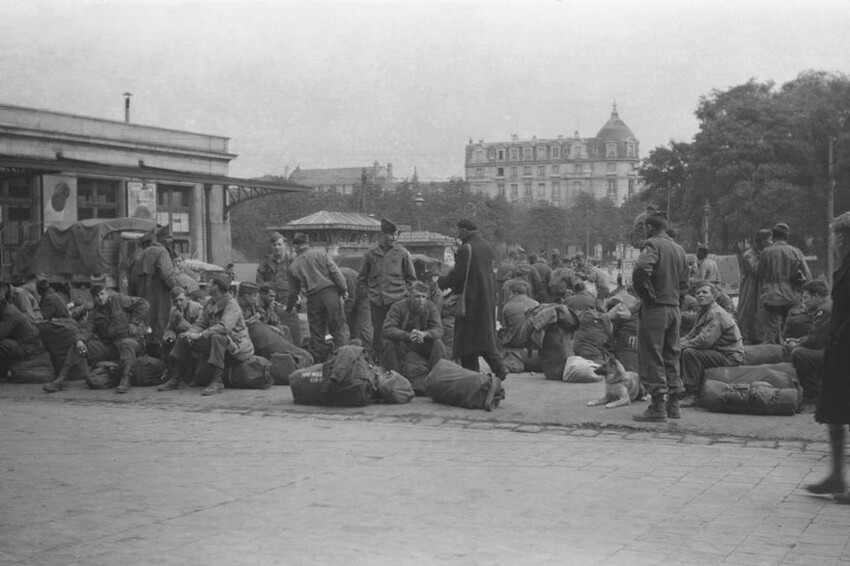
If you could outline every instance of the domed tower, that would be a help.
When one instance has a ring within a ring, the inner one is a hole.
[[[630,128],[619,116],[615,102],[609,119],[598,132],[595,139],[596,143],[597,154],[600,158],[605,157],[625,158],[638,159],[638,141]]]
[[[635,194],[638,189],[637,182],[637,170],[639,163],[638,141],[631,129],[619,116],[616,103],[614,102],[610,118],[601,128],[592,142],[594,149],[595,160],[604,162],[605,178],[596,184],[594,192],[598,198],[606,194],[616,205],[620,205],[627,198]]]

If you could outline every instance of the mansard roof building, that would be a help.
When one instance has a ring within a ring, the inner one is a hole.
[[[573,137],[559,136],[554,139],[539,139],[535,136],[529,140],[522,140],[513,134],[510,141],[486,143],[482,140],[466,145],[465,167],[467,180],[474,191],[494,197],[501,195],[511,203],[527,206],[546,204],[557,206],[571,206],[580,192],[590,193],[596,198],[608,197],[618,206],[638,190],[639,143],[633,132],[620,118],[615,103],[610,118],[593,138],[582,138],[577,131]]]

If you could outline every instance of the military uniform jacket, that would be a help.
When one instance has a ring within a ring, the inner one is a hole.
[[[238,358],[243,360],[253,354],[254,350],[243,315],[242,310],[236,299],[228,294],[225,299],[218,304],[209,299],[204,306],[201,314],[188,331],[198,333],[203,337],[207,338],[214,334],[225,335],[228,340],[228,352]]]
[[[430,301],[426,301],[419,312],[414,312],[407,300],[403,300],[395,303],[391,306],[386,317],[382,331],[384,339],[402,342],[411,342],[411,330],[426,331],[428,339],[437,340],[443,337],[443,330],[441,318],[436,306]]]
[[[787,306],[796,304],[798,299],[795,287],[811,279],[811,273],[802,253],[799,249],[781,240],[765,248],[762,252],[759,263],[757,276],[760,282],[759,305],[776,306]],[[795,284],[794,280],[797,277],[801,278]]]
[[[708,307],[700,311],[696,322],[693,328],[680,342],[682,348],[708,349],[720,351],[730,358],[742,364],[744,360],[744,349],[741,335],[738,327],[732,315],[715,302]]]
[[[688,270],[686,256],[683,248],[663,232],[644,241],[644,246],[634,268],[633,275],[633,285],[638,297],[642,300],[644,305],[651,306],[655,305],[676,306],[680,305],[680,294],[687,291]]]
[[[278,300],[284,302],[287,300],[290,288],[289,270],[293,257],[286,253],[282,258],[278,258],[273,254],[269,254],[261,259],[258,265],[256,275],[256,282],[258,286],[269,285],[275,290]]]
[[[366,287],[370,303],[377,305],[390,305],[405,297],[409,286],[417,279],[412,260],[408,251],[400,245],[396,245],[388,249],[378,246],[370,249],[364,255],[357,281],[361,285]]]
[[[90,314],[94,335],[104,341],[110,342],[120,339],[131,337],[143,340],[145,332],[145,320],[149,307],[148,301],[139,297],[133,297],[119,293],[111,293],[104,305],[95,305]]]

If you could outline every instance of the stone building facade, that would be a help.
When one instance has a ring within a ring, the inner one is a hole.
[[[609,197],[617,206],[638,190],[637,169],[640,161],[639,142],[631,130],[619,116],[615,104],[610,118],[593,138],[582,138],[577,131],[573,137],[559,136],[554,139],[540,139],[536,137],[524,141],[513,135],[510,141],[486,143],[482,140],[466,145],[465,166],[466,178],[472,190],[493,197],[501,195],[510,202],[524,206],[546,205],[571,206],[579,193],[586,192],[597,198]]]

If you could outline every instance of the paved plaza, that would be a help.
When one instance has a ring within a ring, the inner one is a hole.
[[[105,403],[96,399],[0,398],[0,464],[4,473],[0,498],[0,565],[145,565],[500,564],[615,565],[834,565],[850,563],[850,507],[807,494],[800,486],[824,475],[828,453],[824,443],[739,440],[672,432],[669,428],[641,431],[546,427],[457,419],[403,420],[358,413],[279,412],[143,403]]]

